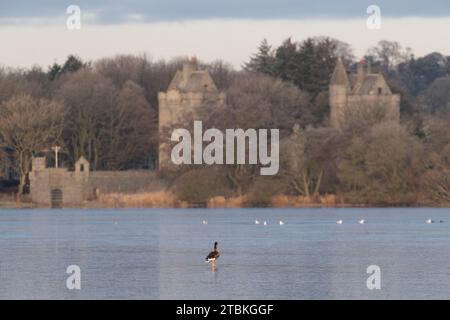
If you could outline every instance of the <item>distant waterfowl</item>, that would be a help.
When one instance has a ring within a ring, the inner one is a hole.
[[[357,222],[360,224],[365,224],[365,220],[363,219],[362,219]]]
[[[442,220],[440,220],[439,223],[444,223],[444,221]]]
[[[255,220],[255,225],[259,225],[260,223],[260,221],[259,220]]]
[[[219,258],[220,254],[220,253],[218,249],[218,242],[215,242],[214,245],[213,251],[210,252],[206,258],[206,262],[210,262],[215,263],[215,261]]]
[[[285,223],[284,222],[280,220],[279,223],[280,226],[283,226]]]
[[[434,223],[434,221],[430,219],[426,220],[427,225],[428,224],[430,224]]]
[[[343,220],[338,220],[336,223],[339,225],[343,224]]]
[[[265,226],[267,226],[267,221],[264,221],[263,224]]]
[[[204,220],[202,222],[203,225],[207,225],[208,223],[208,221]]]

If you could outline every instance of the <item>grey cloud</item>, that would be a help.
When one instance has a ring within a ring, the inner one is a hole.
[[[366,8],[373,3],[381,7],[383,16],[399,17],[412,16],[450,16],[450,0],[381,0],[377,1],[351,0],[344,1],[332,0],[213,0],[126,0],[41,0],[37,1],[27,0],[18,0],[10,1],[0,0],[0,19],[55,18],[64,17],[66,8],[72,4],[79,5],[84,12],[95,13],[96,19],[93,23],[104,24],[114,24],[128,22],[131,15],[141,15],[143,21],[149,22],[160,21],[178,21],[196,19],[224,18],[247,19],[291,19],[314,18],[320,17],[329,18],[364,17]]]

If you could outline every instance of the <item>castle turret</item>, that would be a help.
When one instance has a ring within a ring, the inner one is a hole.
[[[363,59],[358,65],[356,74],[352,74],[348,76],[344,65],[340,57],[337,61],[335,69],[331,79],[329,88],[330,120],[331,127],[339,129],[348,124],[364,121],[368,117],[372,117],[382,111],[384,114],[382,121],[387,120],[399,122],[400,117],[400,95],[393,94],[388,84],[382,74],[373,74],[370,67],[370,64],[366,64]]]
[[[347,104],[347,96],[350,91],[350,84],[345,67],[343,63],[341,58],[339,58],[332,76],[329,88],[330,119],[330,123],[332,127],[337,128],[339,127],[340,118],[342,117],[345,108]]]

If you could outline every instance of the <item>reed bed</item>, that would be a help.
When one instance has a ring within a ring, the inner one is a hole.
[[[210,198],[207,202],[207,207],[210,208],[239,208],[246,207],[247,203],[247,199],[245,196],[235,197],[226,198],[222,196],[218,196],[216,197]]]
[[[99,195],[97,200],[100,206],[111,208],[184,208],[189,206],[186,202],[179,201],[172,193],[164,191],[160,191],[158,192],[146,192],[133,194],[113,193]]]
[[[296,196],[278,195],[271,198],[271,206],[277,208],[298,207],[302,207],[319,206],[328,207],[328,206],[332,207],[337,205],[339,201],[335,195],[326,195],[304,196]]]
[[[102,194],[98,196],[97,201],[98,206],[110,208],[189,208],[189,202],[181,201],[172,193],[167,191],[160,191],[158,192],[145,192],[133,194],[116,193]],[[322,207],[332,207],[339,204],[338,198],[334,195],[317,195],[308,197],[304,196],[298,196],[276,195],[270,201],[269,206],[274,208],[305,207],[321,206]],[[206,203],[206,208],[243,208],[249,206],[248,196],[230,197],[218,196],[209,199]]]

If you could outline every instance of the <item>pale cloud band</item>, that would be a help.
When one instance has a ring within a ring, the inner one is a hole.
[[[169,22],[110,25],[83,25],[82,30],[68,31],[65,20],[38,27],[31,25],[14,25],[0,27],[0,36],[3,42],[9,45],[2,47],[0,65],[31,67],[34,63],[45,67],[55,61],[62,62],[68,54],[77,54],[85,60],[90,60],[118,54],[133,54],[146,53],[155,59],[163,58],[167,59],[180,56],[196,55],[201,59],[207,61],[222,59],[239,68],[257,48],[262,39],[267,38],[271,44],[278,45],[285,39],[289,37],[299,41],[311,36],[330,36],[349,43],[354,47],[357,56],[362,56],[367,49],[383,39],[399,41],[404,47],[410,46],[418,57],[436,51],[450,55],[450,37],[449,33],[450,17],[432,18],[383,18],[383,26],[381,30],[369,30],[366,26],[366,17],[359,19],[329,19],[275,20],[221,19]]]

